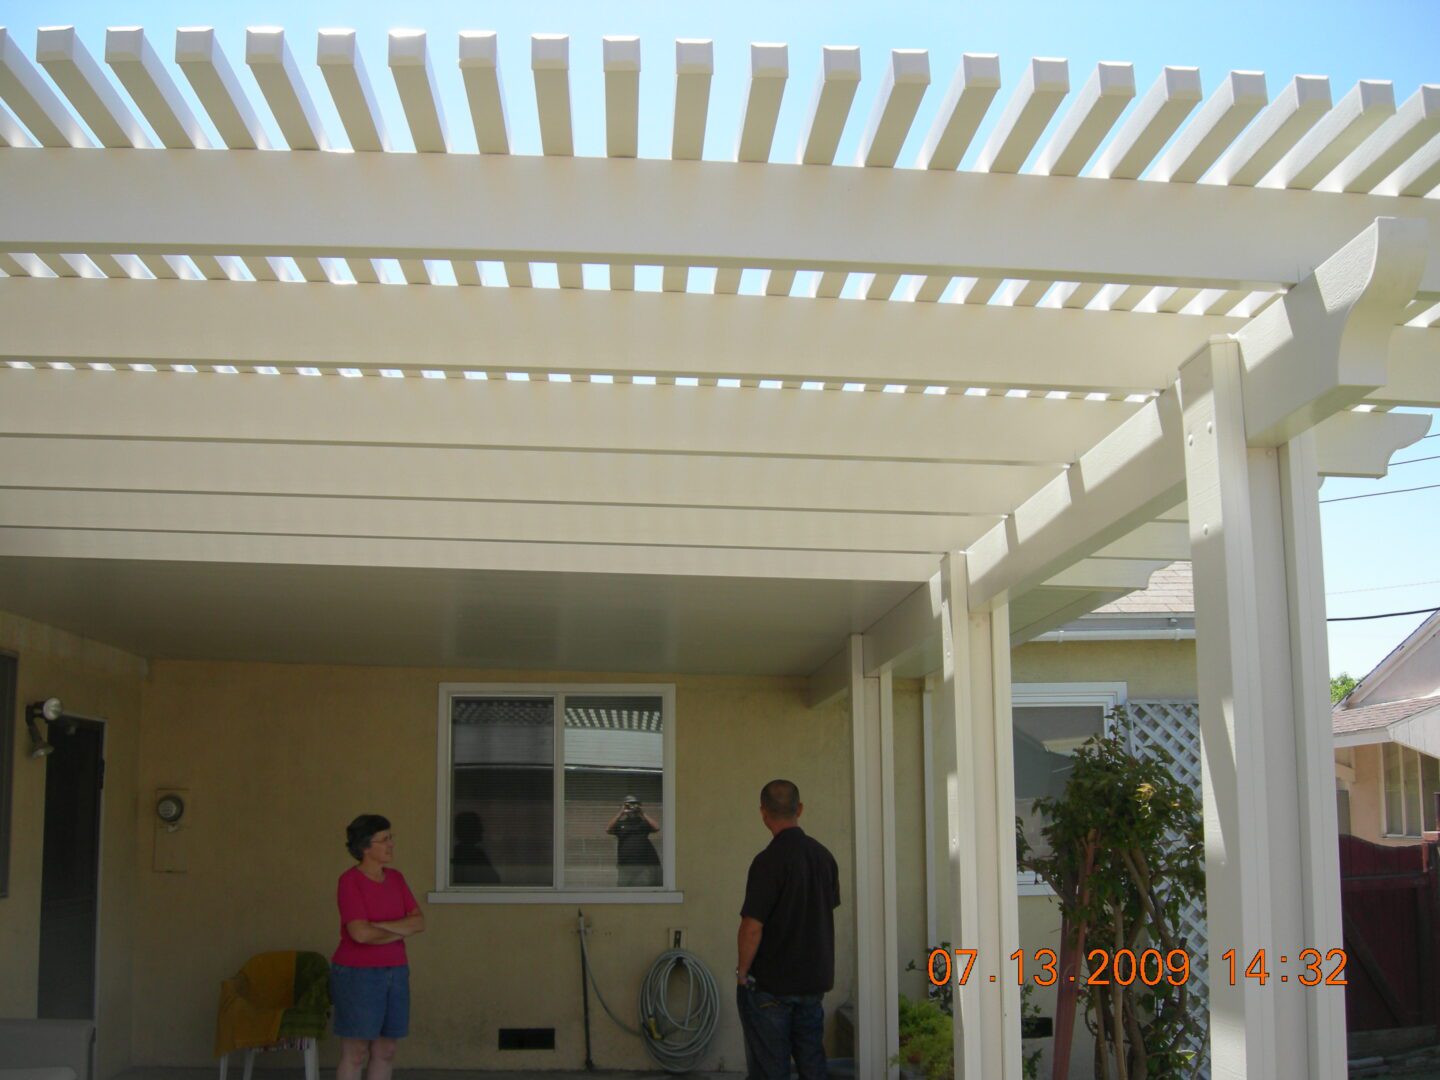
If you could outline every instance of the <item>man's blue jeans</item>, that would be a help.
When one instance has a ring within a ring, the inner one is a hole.
[[[824,1014],[821,994],[789,995],[772,995],[762,990],[737,986],[737,1006],[744,1035],[748,1080],[788,1080],[791,1075],[790,1063],[793,1056],[800,1080],[824,1080],[827,1076],[826,1060],[822,1044]]]

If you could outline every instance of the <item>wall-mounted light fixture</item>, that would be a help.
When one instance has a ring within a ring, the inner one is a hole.
[[[54,747],[44,736],[37,722],[40,718],[52,722],[64,715],[62,704],[58,698],[52,697],[40,702],[34,702],[26,706],[25,719],[31,742],[31,757],[39,759],[53,752]]]

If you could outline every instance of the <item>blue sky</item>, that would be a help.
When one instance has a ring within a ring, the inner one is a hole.
[[[716,64],[705,156],[732,156],[747,72],[747,45],[754,40],[789,43],[790,78],[774,144],[774,159],[793,160],[824,45],[860,45],[863,79],[837,159],[851,160],[892,48],[928,48],[933,80],[899,161],[911,165],[963,51],[999,53],[1005,88],[1013,87],[1030,56],[1066,57],[1074,89],[1100,60],[1132,61],[1142,94],[1165,64],[1199,66],[1207,95],[1229,69],[1264,70],[1273,97],[1294,74],[1328,75],[1337,101],[1359,78],[1393,79],[1398,103],[1423,82],[1440,82],[1440,1],[1412,0],[1273,2],[1214,0],[1193,4],[1011,0],[1001,3],[659,2],[404,3],[201,2],[8,0],[0,3],[0,20],[30,52],[38,25],[74,25],[95,56],[102,56],[106,25],[143,25],[162,58],[173,56],[173,29],[180,25],[213,25],[252,100],[262,100],[243,61],[245,26],[282,25],[333,140],[343,146],[344,134],[314,63],[314,34],[319,27],[353,26],[397,148],[410,148],[393,83],[386,74],[385,31],[398,25],[428,30],[435,74],[456,151],[475,149],[455,58],[455,36],[461,29],[497,30],[512,139],[517,152],[539,152],[538,127],[529,75],[529,34],[569,33],[577,154],[604,153],[601,36],[634,33],[642,40],[640,151],[643,157],[669,154],[674,38],[713,38]],[[1330,614],[1355,615],[1440,606],[1440,562],[1433,553],[1440,528],[1440,488],[1322,505]],[[1331,670],[1364,674],[1425,616],[1331,625]],[[1328,480],[1321,499],[1440,483],[1439,460],[1397,466],[1385,481]],[[1400,452],[1396,461],[1440,455],[1440,437]],[[262,118],[283,145],[266,110]]]

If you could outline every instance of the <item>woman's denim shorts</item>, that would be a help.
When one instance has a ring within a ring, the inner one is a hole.
[[[370,967],[354,967],[332,964],[330,976],[331,999],[334,1009],[334,1033],[337,1037],[370,1040],[378,1038],[404,1038],[408,1033],[410,996],[409,991],[408,966]]]

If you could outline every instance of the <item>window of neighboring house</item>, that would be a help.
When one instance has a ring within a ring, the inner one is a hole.
[[[1023,822],[1026,839],[1037,856],[1051,853],[1042,831],[1048,820],[1034,809],[1036,799],[1062,796],[1069,778],[1075,752],[1088,739],[1106,731],[1105,715],[1126,701],[1126,688],[1124,683],[1081,683],[1073,684],[1016,684],[1012,687],[1013,749],[1016,813]],[[1022,891],[1049,892],[1028,873],[1020,872]]]
[[[1388,741],[1381,746],[1384,793],[1385,835],[1400,837],[1419,837],[1422,831],[1436,829],[1436,795],[1440,790],[1440,760],[1411,748]]]
[[[438,876],[441,900],[573,900],[578,894],[651,899],[673,886],[673,686],[623,686],[466,685],[442,686]]]

